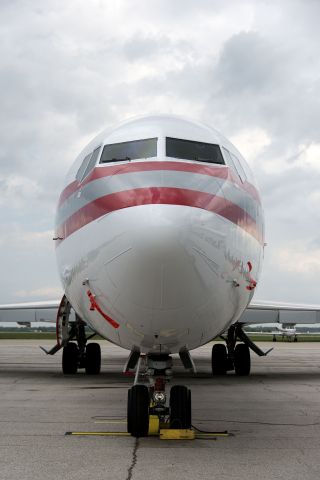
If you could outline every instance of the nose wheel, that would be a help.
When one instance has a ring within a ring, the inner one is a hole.
[[[148,387],[144,385],[135,385],[129,389],[128,394],[127,422],[127,430],[132,436],[137,437],[142,437],[148,435],[149,425],[149,405],[150,403]]]
[[[191,429],[191,392],[186,386],[176,385],[171,388],[170,397],[170,428],[175,429]]]
[[[161,358],[159,357],[144,357],[145,367],[144,373],[140,373],[141,357],[137,365],[137,369],[135,377],[135,383],[128,391],[127,416],[127,429],[130,434],[135,437],[147,436],[149,432],[155,433],[159,432],[159,428],[174,429],[191,429],[191,392],[186,386],[176,385],[171,388],[170,395],[170,400],[168,403],[165,388],[171,374],[172,359],[167,355]],[[153,429],[154,423],[154,419],[156,419],[156,430]]]

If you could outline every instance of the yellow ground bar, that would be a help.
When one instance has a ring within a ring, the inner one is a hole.
[[[65,436],[66,435],[79,436],[131,436],[131,434],[127,432],[66,432]]]
[[[127,424],[127,421],[125,420],[110,420],[106,421],[105,420],[101,421],[94,421],[95,424]]]
[[[219,437],[227,437],[231,435],[227,432],[198,433],[191,430],[186,430],[164,429],[160,429],[160,438],[164,440],[178,440],[203,439],[207,439]],[[79,436],[117,436],[128,437],[132,435],[127,432],[116,432],[112,431],[104,432],[84,432],[78,431],[76,432],[66,432],[66,435]]]

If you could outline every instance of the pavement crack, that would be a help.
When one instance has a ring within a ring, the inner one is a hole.
[[[132,459],[131,464],[128,470],[128,474],[126,480],[132,480],[132,476],[134,468],[137,462],[137,453],[139,446],[139,440],[138,436],[135,440],[134,449],[133,448]]]

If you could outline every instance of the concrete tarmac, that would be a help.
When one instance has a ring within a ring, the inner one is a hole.
[[[105,342],[101,342],[103,358],[102,375],[88,377],[82,372],[74,376],[63,376],[61,372],[61,352],[50,358],[39,350],[37,340],[0,340],[0,480],[45,480],[49,479],[82,480],[195,479],[260,479],[316,480],[320,474],[320,343],[293,343],[277,342],[269,356],[260,358],[252,354],[252,373],[250,377],[237,377],[233,374],[222,377],[213,378],[210,373],[211,344],[192,352],[198,371],[196,376],[185,373],[176,358],[174,383],[187,385],[192,388],[193,424],[202,430],[217,431],[229,430],[232,436],[190,441],[166,441],[152,437],[137,439],[129,437],[65,436],[66,431],[125,431],[127,389],[133,381],[121,373],[128,352]],[[44,341],[44,347],[50,347],[52,342]],[[269,343],[260,345],[266,349],[271,347]]]

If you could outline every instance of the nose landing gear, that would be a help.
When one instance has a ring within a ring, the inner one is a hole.
[[[152,420],[157,426],[158,432],[160,427],[175,429],[191,429],[191,392],[187,387],[180,385],[176,385],[171,388],[169,405],[167,405],[166,384],[170,381],[172,373],[172,358],[168,355],[149,355],[145,356],[140,356],[137,367],[134,384],[128,391],[127,420],[127,427],[128,431],[132,436],[137,437],[145,436],[149,434]]]

